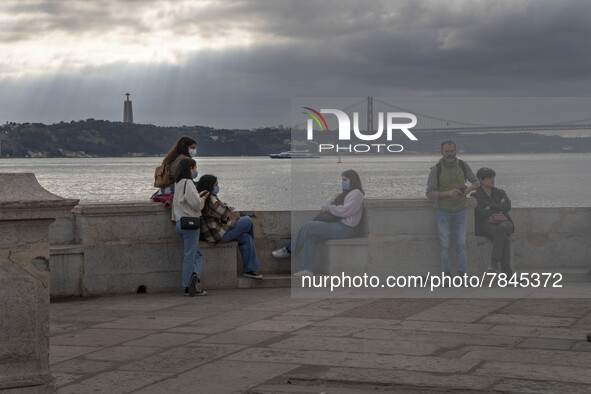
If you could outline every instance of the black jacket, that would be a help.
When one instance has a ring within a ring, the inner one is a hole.
[[[511,210],[511,202],[504,190],[493,187],[491,190],[491,194],[489,197],[481,187],[471,194],[471,196],[477,199],[477,205],[474,210],[475,220],[475,233],[478,237],[484,235],[481,228],[482,224],[488,222],[488,218],[494,213],[503,213],[512,224],[514,222],[508,212]],[[484,209],[488,206],[491,209]],[[500,202],[504,199],[506,200],[502,203]]]

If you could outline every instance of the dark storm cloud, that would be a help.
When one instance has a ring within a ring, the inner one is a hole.
[[[121,28],[138,37],[153,30],[168,31],[182,37],[220,38],[242,31],[253,43],[248,46],[228,46],[219,50],[208,49],[184,54],[178,65],[121,63],[99,66],[88,65],[84,70],[63,75],[58,71],[28,79],[5,79],[3,86],[30,93],[8,97],[6,88],[0,95],[0,103],[16,110],[5,121],[38,114],[36,120],[53,121],[92,117],[119,120],[124,92],[131,90],[136,119],[157,124],[206,124],[218,127],[251,127],[288,122],[290,97],[335,96],[465,95],[470,96],[587,96],[591,83],[591,54],[588,43],[591,32],[591,7],[587,1],[519,1],[515,2],[441,1],[360,2],[356,1],[246,1],[218,2],[196,7],[194,2],[158,8],[152,2],[61,2],[15,7],[14,11],[49,29],[79,35],[95,34]],[[4,28],[2,33],[25,39],[44,30]],[[154,7],[152,23],[135,15]],[[28,100],[36,110],[25,115],[23,100]],[[46,100],[57,91],[58,99]]]

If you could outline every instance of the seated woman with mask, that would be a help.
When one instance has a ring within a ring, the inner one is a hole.
[[[295,273],[294,276],[307,276],[313,274],[314,264],[314,257],[317,244],[322,240],[348,238],[352,236],[356,227],[361,221],[363,210],[364,193],[359,175],[353,170],[347,170],[341,174],[342,191],[334,198],[330,200],[322,208],[322,212],[315,220],[305,223],[301,228],[294,239],[286,246],[271,253],[275,258],[289,258],[293,252],[295,256],[301,253],[299,264],[301,270]],[[326,212],[335,218],[327,219],[321,218]],[[324,220],[335,220],[333,221],[322,221]]]
[[[234,219],[233,216],[238,216],[236,211],[224,203],[218,198],[219,188],[217,176],[211,175],[203,175],[199,180],[197,188],[199,192],[209,192],[202,210],[201,229],[201,238],[206,241],[212,243],[222,243],[229,242],[234,240],[238,242],[239,248],[243,262],[243,275],[255,279],[261,279],[264,277],[258,272],[260,267],[254,243],[254,232],[252,219],[247,216],[241,217]]]

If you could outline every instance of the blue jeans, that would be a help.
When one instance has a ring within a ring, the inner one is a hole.
[[[239,218],[234,228],[224,234],[221,240],[222,243],[236,240],[238,243],[243,262],[243,272],[259,271],[260,267],[254,243],[254,234],[253,223],[250,217],[246,216]]]
[[[184,249],[184,256],[182,270],[182,286],[187,288],[190,284],[190,280],[193,273],[196,273],[201,279],[201,273],[203,262],[203,255],[200,250],[199,243],[199,238],[200,230],[184,230],[180,228],[181,222],[177,221],[175,226],[177,234],[183,239]]]
[[[320,241],[328,239],[333,239],[350,238],[355,229],[340,222],[309,221],[302,226],[294,239],[290,241],[286,248],[296,255],[302,252],[299,262],[300,267],[309,271],[313,271],[316,246]],[[292,250],[292,243],[294,247]]]
[[[436,209],[436,219],[440,245],[440,254],[442,265],[442,271],[447,274],[451,274],[451,254],[450,256],[451,231],[452,221],[454,226],[456,250],[456,263],[458,273],[465,273],[467,268],[467,257],[466,238],[467,222],[466,209],[456,212],[450,212]]]

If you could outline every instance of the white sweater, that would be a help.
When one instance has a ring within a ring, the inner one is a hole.
[[[327,211],[336,216],[342,217],[341,222],[347,226],[354,227],[358,225],[361,220],[363,212],[363,206],[364,196],[359,189],[355,189],[347,194],[342,205],[327,205]]]
[[[183,179],[175,184],[175,191],[172,208],[172,221],[178,221],[182,217],[200,217],[205,203],[204,199],[200,198],[194,183],[192,180],[187,179]]]

